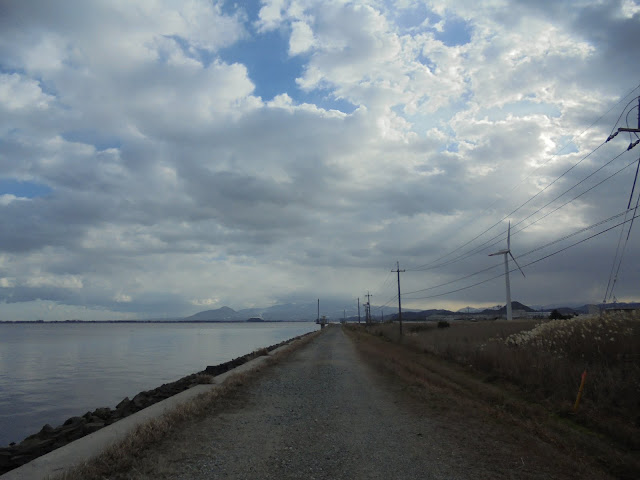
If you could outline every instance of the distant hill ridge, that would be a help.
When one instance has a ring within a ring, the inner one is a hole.
[[[317,317],[317,302],[295,304],[294,303],[280,304],[264,308],[255,308],[243,309],[238,311],[226,306],[215,309],[203,311],[182,319],[184,321],[230,321],[245,322],[250,318],[261,318],[266,321],[314,321]],[[506,313],[506,305],[483,309],[468,307],[455,312],[444,309],[415,310],[403,309],[403,316],[406,320],[419,319],[433,315],[502,315]],[[332,320],[341,320],[345,314],[348,320],[353,320],[357,318],[357,308],[345,308],[339,303],[321,302],[320,315],[325,315]],[[573,314],[588,313],[590,305],[584,305],[576,307],[565,307],[554,305],[533,308],[516,301],[512,301],[512,310],[523,310],[527,312],[557,310],[564,315]],[[640,308],[640,303],[632,302],[599,305],[605,308]],[[372,304],[371,309],[373,315],[377,318],[379,309]],[[384,318],[393,318],[397,313],[388,312]],[[361,317],[364,321],[364,310]]]
[[[247,319],[239,317],[239,313],[227,306],[216,309],[203,311],[195,314],[189,317],[184,318],[183,320],[188,321],[239,321]]]
[[[226,306],[215,309],[203,311],[182,319],[184,321],[233,321],[244,322],[251,318],[261,318],[265,321],[315,321],[318,315],[317,310],[317,302],[311,302],[307,303],[291,303],[279,304],[262,308],[254,308],[242,309],[237,311],[231,308]],[[342,318],[345,313],[348,317],[357,313],[357,308],[345,308],[344,303],[332,302],[321,302],[320,309],[320,315],[325,315],[329,318],[336,320]]]

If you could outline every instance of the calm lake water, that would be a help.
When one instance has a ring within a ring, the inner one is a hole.
[[[19,441],[40,430],[46,422],[56,427],[72,416],[81,415],[98,407],[113,407],[127,396],[131,398],[140,391],[147,390],[245,354],[261,347],[266,347],[317,329],[317,325],[311,323],[277,322],[279,323],[204,324],[0,324],[0,446]]]

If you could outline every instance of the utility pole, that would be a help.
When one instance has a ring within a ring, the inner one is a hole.
[[[384,323],[384,315],[382,307],[381,308],[381,323]]]
[[[397,273],[398,293],[398,317],[399,321],[400,335],[402,336],[403,333],[402,328],[402,320],[401,299],[400,276],[400,272],[405,272],[405,270],[400,270],[399,267],[399,261],[397,261],[397,269],[391,271]]]
[[[614,257],[614,261],[603,301],[603,308],[607,301],[607,297],[614,297],[614,305],[616,301],[613,292],[617,279],[617,271],[614,278],[613,274],[618,253],[616,249],[616,256]],[[619,128],[616,132],[611,134],[607,139],[605,143],[610,141],[620,133],[624,132],[635,133],[637,138],[640,131],[640,95],[637,98],[638,103],[637,128]],[[640,162],[635,176],[628,203],[627,210],[631,207],[632,200],[640,167]],[[629,145],[626,151],[629,151],[640,143],[640,137],[634,142],[631,141],[632,137],[631,136]],[[628,241],[633,223],[633,213],[632,216],[632,222],[627,233],[627,241]],[[618,271],[622,261],[622,257],[621,256]],[[627,113],[627,118],[631,111],[630,109]],[[622,113],[619,119],[622,117]],[[627,218],[625,214],[625,220]],[[613,283],[611,283],[613,277]],[[611,291],[609,288],[611,285]],[[628,107],[629,103],[625,109]]]
[[[358,298],[358,323],[361,323],[360,309],[360,305],[359,296]]]
[[[368,292],[366,295],[367,299],[366,310],[366,322],[367,324],[371,324],[372,322],[370,310],[370,298],[372,295]]]
[[[624,132],[635,133],[640,133],[640,95],[638,98],[638,109],[637,124],[637,128],[623,128],[625,127],[618,128],[618,130],[607,138],[606,142],[610,141],[620,133]],[[630,150],[636,146],[640,141],[639,139],[635,142],[631,142],[627,150]]]

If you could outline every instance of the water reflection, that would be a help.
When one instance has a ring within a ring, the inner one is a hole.
[[[315,330],[315,323],[279,323],[247,324],[0,324],[0,445],[22,440],[25,436],[37,432],[46,422],[56,426],[70,416],[79,415],[101,406],[113,407],[123,398],[204,369],[208,365],[221,363],[254,350]]]

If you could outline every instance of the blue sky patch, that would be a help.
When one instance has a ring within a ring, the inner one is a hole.
[[[435,74],[436,68],[437,68],[437,64],[427,56],[425,56],[422,52],[418,55],[417,59],[419,62],[427,67],[431,73]]]
[[[298,91],[297,97],[290,95],[298,103],[307,103],[315,105],[326,110],[337,110],[349,114],[356,110],[357,106],[346,100],[333,97],[328,91],[314,90],[315,91],[308,92]]]
[[[240,63],[246,66],[250,78],[255,85],[255,94],[267,101],[282,93],[287,93],[293,98],[298,97],[294,92],[298,89],[294,80],[302,74],[304,63],[303,57],[298,56],[292,57],[288,56],[289,38],[281,31],[270,31],[242,40],[231,46],[220,51],[219,56],[225,62],[230,64]]]
[[[4,66],[0,61],[0,74],[10,75],[14,74],[25,75],[25,70],[21,68],[11,68]]]
[[[75,130],[63,132],[61,135],[66,141],[93,145],[99,152],[110,148],[121,148],[121,141],[114,137],[102,134],[96,131],[87,129],[88,130]]]
[[[562,136],[555,141],[556,145],[558,145],[558,149],[554,153],[558,155],[566,155],[580,152],[573,140],[574,137],[567,135],[566,136]]]
[[[241,40],[233,45],[219,51],[219,58],[227,64],[240,63],[247,68],[249,77],[255,85],[254,94],[261,97],[265,101],[271,101],[275,96],[285,93],[289,95],[296,104],[307,103],[314,104],[321,108],[339,110],[346,113],[352,113],[357,107],[346,100],[335,98],[328,89],[319,89],[311,91],[304,91],[296,84],[296,79],[302,76],[306,62],[307,56],[303,55],[290,56],[288,52],[289,46],[289,31],[281,30],[275,30],[270,32],[260,33],[255,33],[252,37]],[[203,58],[206,64],[214,59],[203,51]]]
[[[409,31],[417,29],[427,20],[429,25],[435,24],[440,21],[442,17],[436,14],[427,8],[427,6],[421,3],[407,8],[396,10],[393,2],[391,6],[391,11],[395,12],[394,21],[401,31]]]
[[[262,4],[261,0],[245,0],[240,4],[237,2],[232,0],[223,2],[222,7],[222,12],[224,15],[231,16],[235,15],[238,11],[242,11],[246,13],[248,18],[248,22],[254,22],[258,20],[258,15],[261,8]]]
[[[464,20],[458,17],[450,17],[445,20],[443,32],[436,31],[434,34],[435,38],[450,47],[464,45],[471,41],[471,26]]]
[[[4,179],[0,179],[0,195],[10,194],[16,196],[16,197],[29,198],[43,197],[49,195],[53,190],[47,185],[34,182],[17,180],[9,178]]]

